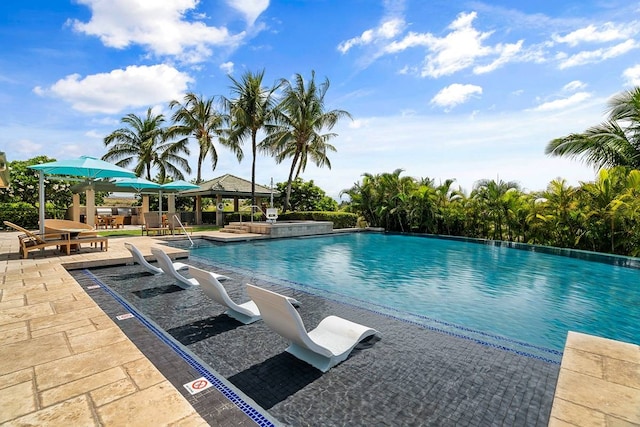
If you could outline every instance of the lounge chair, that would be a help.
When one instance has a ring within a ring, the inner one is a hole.
[[[4,221],[5,225],[23,233],[24,234],[18,236],[22,258],[28,258],[28,252],[37,249],[43,249],[47,247],[56,246],[61,250],[65,248],[66,255],[70,255],[71,245],[70,234],[57,232],[55,233],[48,233],[42,234],[29,231],[19,226],[8,221]]]
[[[363,339],[379,333],[373,329],[336,316],[328,316],[321,321],[313,331],[307,332],[300,316],[285,296],[276,293],[247,283],[247,291],[249,295],[259,308],[262,318],[271,329],[288,340],[290,344],[286,351],[323,372],[327,372],[330,368],[347,359],[354,347]]]
[[[129,242],[125,242],[124,245],[129,250],[133,257],[134,261],[144,267],[149,271],[155,274],[158,274],[164,271],[160,268],[150,264],[145,258],[142,254],[139,249]],[[189,267],[188,265],[180,262],[172,262],[173,268],[177,270],[185,269]]]
[[[225,289],[215,276],[215,274],[189,265],[189,272],[199,283],[201,288],[207,296],[223,306],[227,307],[225,314],[245,324],[249,324],[261,319],[260,311],[254,302],[251,300],[241,304],[237,304],[230,298]],[[295,306],[299,306],[299,302],[291,297],[285,297]]]
[[[216,302],[226,307],[225,314],[245,324],[249,324],[261,319],[260,313],[255,303],[250,300],[241,304],[237,304],[231,300],[223,286],[216,278],[213,273],[191,266],[189,266],[189,272],[196,280],[205,294]]]
[[[171,259],[161,248],[157,247],[152,247],[151,250],[152,254],[155,256],[159,266],[164,273],[174,278],[187,287],[187,288],[200,285],[197,280],[193,278],[188,278],[179,273],[173,266],[173,263]],[[220,274],[213,273],[217,280],[228,279],[228,277]]]

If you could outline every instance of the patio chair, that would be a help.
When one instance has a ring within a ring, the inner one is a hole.
[[[290,344],[286,351],[323,372],[327,372],[332,367],[347,359],[354,347],[365,338],[378,334],[376,330],[336,316],[328,316],[321,321],[313,331],[307,332],[300,316],[287,298],[274,292],[253,285],[247,284],[247,292],[257,306],[265,323],[274,331],[288,340]]]
[[[198,281],[193,278],[188,278],[179,273],[173,266],[173,263],[171,259],[161,248],[157,247],[152,247],[151,250],[152,254],[155,256],[159,266],[164,273],[176,279],[180,283],[186,286],[187,288],[199,285]],[[217,280],[229,279],[228,277],[220,274],[213,273]]]
[[[112,229],[117,229],[124,228],[124,216],[119,215],[115,215],[111,217],[110,225]]]
[[[241,304],[237,304],[230,298],[222,284],[216,279],[215,274],[189,265],[189,272],[199,283],[201,288],[206,295],[221,305],[227,307],[225,314],[245,324],[249,324],[261,319],[260,311],[254,302],[251,300]],[[295,306],[299,306],[299,302],[293,298],[289,297],[285,297]]]
[[[70,255],[71,246],[70,233],[65,233],[55,232],[42,234],[32,232],[8,221],[3,221],[4,225],[5,225],[23,233],[24,234],[18,236],[20,247],[21,256],[25,259],[28,258],[28,252],[34,250],[54,246],[60,249],[65,248],[66,255]]]
[[[152,265],[147,261],[138,248],[129,242],[125,242],[124,244],[131,254],[132,254],[134,262],[136,262],[147,269],[149,271],[155,274],[158,274],[164,271],[160,268]],[[180,262],[172,262],[173,268],[177,270],[185,269],[189,267],[188,265]]]
[[[159,217],[158,213],[154,212],[144,212],[144,223],[142,226],[142,233],[144,236],[145,230],[148,236],[150,231],[158,234],[166,234],[167,231],[169,231],[169,228],[163,225]]]

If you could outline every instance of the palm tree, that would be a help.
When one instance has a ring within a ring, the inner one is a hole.
[[[284,82],[284,96],[282,102],[275,111],[275,126],[269,129],[269,134],[262,144],[263,148],[275,155],[276,162],[280,163],[287,158],[292,158],[287,184],[283,210],[288,211],[292,183],[305,170],[309,157],[319,167],[327,166],[331,170],[331,164],[327,155],[328,151],[336,151],[335,147],[327,142],[338,134],[332,133],[320,133],[326,130],[331,130],[341,117],[352,117],[347,111],[335,109],[325,112],[324,99],[330,84],[327,78],[318,86],[315,81],[315,72],[311,71],[311,78],[306,85],[304,79],[300,74],[296,74],[294,86],[289,82]]]
[[[155,166],[159,171],[160,182],[164,182],[168,176],[177,179],[185,179],[181,169],[188,173],[191,172],[188,162],[181,154],[189,154],[187,140],[171,141],[173,134],[162,126],[165,121],[163,114],[152,114],[152,108],[148,108],[146,117],[142,118],[132,113],[125,116],[120,121],[127,126],[116,130],[103,139],[106,146],[110,146],[109,151],[101,158],[106,161],[116,161],[116,165],[126,167],[135,162],[134,172],[138,176],[142,176],[151,181],[151,171]]]
[[[582,158],[584,162],[598,169],[607,167],[622,166],[634,169],[640,169],[640,86],[635,89],[623,92],[611,98],[608,104],[609,116],[608,121],[588,129],[582,133],[570,135],[552,140],[545,149],[545,153],[555,156],[565,156],[571,158]]]
[[[506,196],[508,192],[520,191],[520,187],[518,183],[513,181],[509,182],[484,179],[475,183],[471,197],[478,199],[485,210],[487,217],[491,217],[494,226],[492,239],[497,240],[502,240],[502,226],[508,215],[508,202],[509,196]]]
[[[212,139],[221,135],[221,131],[224,120],[223,115],[216,110],[213,103],[213,98],[206,99],[193,93],[187,93],[184,98],[184,103],[174,100],[170,102],[169,106],[172,110],[177,107],[177,112],[176,110],[171,119],[177,124],[170,129],[176,134],[190,136],[196,139],[199,145],[199,153],[197,166],[196,183],[202,182],[202,164],[209,153],[212,165],[212,170],[215,170],[218,160],[218,153]],[[224,139],[218,140],[235,154],[238,161],[242,160],[243,154],[238,144],[230,143]]]
[[[230,127],[226,132],[227,136],[221,140],[226,145],[235,145],[240,146],[245,138],[250,138],[252,146],[251,199],[252,206],[256,205],[255,194],[255,171],[257,148],[257,136],[259,131],[269,125],[273,119],[273,111],[276,104],[274,94],[283,83],[278,83],[270,88],[263,87],[264,70],[254,73],[246,72],[239,81],[230,76],[229,77],[233,83],[231,87],[232,96],[231,100],[222,98],[230,121]]]

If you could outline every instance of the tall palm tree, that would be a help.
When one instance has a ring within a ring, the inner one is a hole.
[[[256,203],[255,196],[255,168],[258,143],[257,138],[258,132],[269,125],[273,119],[273,111],[276,105],[274,93],[278,90],[282,83],[277,83],[271,88],[263,87],[264,70],[256,73],[246,72],[239,81],[229,76],[232,82],[231,91],[231,99],[222,98],[230,121],[230,127],[226,133],[226,137],[222,139],[224,144],[240,146],[246,138],[250,138],[252,149],[251,194],[251,203],[253,207]]]
[[[492,219],[493,223],[493,235],[492,239],[497,240],[502,240],[502,226],[508,214],[508,201],[507,192],[520,191],[520,187],[518,183],[513,181],[507,182],[498,179],[497,181],[493,180],[484,179],[475,183],[471,197],[478,199],[486,210],[486,215]]]
[[[186,139],[175,141],[170,140],[174,136],[163,125],[165,119],[162,114],[153,114],[151,107],[147,111],[146,117],[142,118],[132,113],[122,118],[120,122],[127,126],[116,130],[103,139],[105,146],[110,146],[109,151],[101,158],[106,161],[115,161],[117,166],[126,167],[135,162],[134,172],[138,176],[144,176],[147,180],[152,180],[151,171],[155,167],[159,170],[158,176],[162,183],[168,176],[177,179],[185,179],[181,169],[188,173],[192,172],[187,160],[180,155],[189,153]]]
[[[214,137],[220,137],[224,119],[223,115],[215,109],[213,97],[207,99],[190,92],[185,95],[183,104],[176,100],[171,101],[169,105],[171,109],[177,108],[171,119],[177,124],[170,129],[176,134],[190,136],[196,139],[199,145],[199,153],[197,166],[196,183],[202,182],[202,165],[207,155],[210,155],[212,166],[212,170],[215,170],[218,160],[218,153],[213,142]],[[242,160],[243,154],[238,144],[231,143],[223,139],[219,142],[228,148],[235,154],[238,161]]]
[[[599,125],[593,126],[582,133],[570,135],[552,140],[545,148],[545,153],[555,156],[565,156],[571,158],[581,158],[586,163],[600,169],[607,167],[622,166],[640,170],[640,86],[635,89],[623,92],[611,98],[608,103],[609,116],[607,121]]]
[[[325,112],[324,99],[330,84],[327,78],[318,86],[315,81],[315,71],[311,71],[311,80],[306,83],[300,74],[296,74],[293,86],[289,81],[284,82],[284,93],[283,100],[275,111],[275,126],[269,129],[269,134],[262,143],[262,147],[275,155],[276,162],[280,163],[287,158],[292,158],[287,184],[283,210],[288,211],[292,183],[305,170],[309,157],[319,167],[327,166],[331,170],[331,164],[326,152],[337,150],[328,141],[338,135],[334,133],[321,133],[325,130],[331,130],[341,117],[352,117],[347,111],[335,109]]]

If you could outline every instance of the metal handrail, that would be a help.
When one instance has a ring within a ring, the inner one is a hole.
[[[256,208],[261,212],[264,214],[264,215],[266,219],[266,212],[262,210],[263,209],[259,206],[255,205],[250,205],[248,206],[244,206],[244,210]],[[240,207],[238,211],[240,215],[239,216],[240,221],[239,221],[242,225],[242,217],[241,213],[243,209],[243,207]],[[251,217],[251,222],[253,222],[253,214]]]
[[[193,241],[187,232],[179,217],[178,218],[177,214],[174,214],[173,216],[177,221],[180,226],[185,234],[188,238],[191,244],[191,246],[194,246],[194,242]]]

